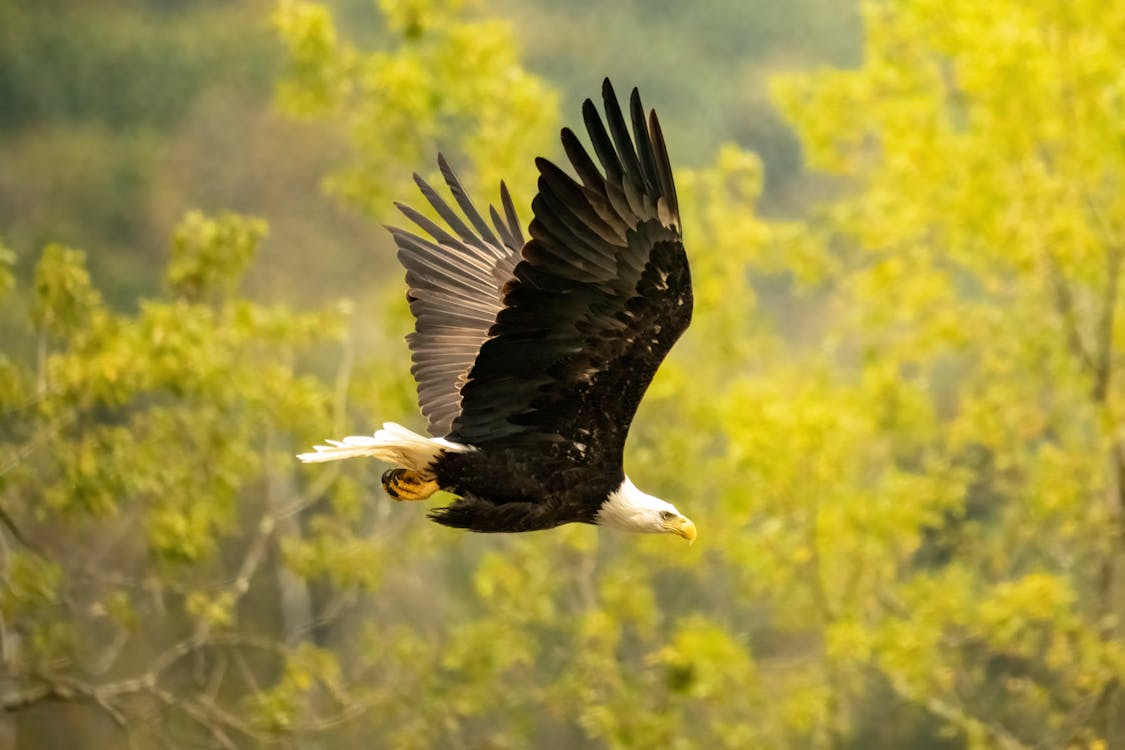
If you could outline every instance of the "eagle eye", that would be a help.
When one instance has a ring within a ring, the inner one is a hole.
[[[671,519],[675,517],[675,514],[669,511],[661,511],[661,519],[666,521]]]

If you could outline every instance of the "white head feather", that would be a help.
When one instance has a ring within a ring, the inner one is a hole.
[[[646,533],[673,533],[693,541],[695,537],[695,525],[683,516],[673,505],[661,499],[640,491],[627,476],[620,486],[610,494],[599,510],[595,519],[598,524],[627,531]]]

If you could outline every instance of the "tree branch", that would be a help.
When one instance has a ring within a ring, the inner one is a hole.
[[[1061,319],[1069,348],[1086,372],[1096,380],[1098,368],[1088,348],[1083,341],[1079,327],[1073,297],[1057,261],[1048,251],[1045,255],[1049,271],[1049,277],[1055,296],[1055,307]]]
[[[0,712],[13,713],[30,707],[42,701],[47,700],[53,697],[52,690],[49,685],[41,683],[30,686],[9,691],[0,695]]]
[[[127,723],[124,713],[110,702],[109,697],[100,688],[75,678],[59,675],[37,674],[33,677],[34,683],[0,695],[0,710],[11,714],[48,700],[73,701],[85,701],[98,707],[111,718],[117,727],[124,728]]]
[[[33,549],[32,546],[24,536],[10,515],[0,506],[0,526],[4,527],[12,538],[21,545],[29,549]]]
[[[905,699],[922,706],[935,715],[946,720],[963,731],[976,734],[984,734],[994,740],[998,746],[1004,750],[1033,750],[1033,746],[1028,745],[999,725],[987,723],[971,715],[964,709],[938,697],[917,695],[904,681],[890,676],[890,684],[895,693]]]
[[[342,434],[345,430],[348,394],[355,360],[354,334],[350,331],[342,347],[334,383],[333,407],[334,434]],[[278,509],[273,515],[278,521],[299,513],[326,493],[339,477],[341,470],[341,462],[331,462],[325,471],[319,473],[317,480],[286,507]]]
[[[1105,403],[1108,397],[1112,376],[1113,342],[1117,302],[1122,261],[1122,252],[1118,249],[1112,248],[1107,251],[1107,265],[1106,284],[1103,295],[1102,308],[1097,331],[1097,342],[1098,346],[1095,365],[1095,376],[1094,399],[1099,403]]]

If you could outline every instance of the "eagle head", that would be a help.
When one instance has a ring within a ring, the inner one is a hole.
[[[597,524],[633,532],[648,533],[672,533],[694,543],[697,533],[695,525],[671,504],[661,499],[640,491],[626,476],[621,485],[607,496],[595,517]]]

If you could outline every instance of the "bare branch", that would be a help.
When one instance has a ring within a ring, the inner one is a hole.
[[[1085,371],[1096,379],[1097,375],[1097,367],[1089,349],[1082,339],[1072,294],[1069,286],[1057,261],[1049,252],[1045,256],[1049,271],[1049,277],[1055,296],[1055,307],[1061,319],[1069,348]]]
[[[207,677],[207,681],[203,688],[203,692],[209,701],[214,702],[217,698],[220,689],[225,681],[230,663],[230,659],[221,655],[216,661]]]
[[[1001,726],[983,721],[973,716],[964,708],[950,703],[938,697],[919,695],[902,680],[890,677],[891,688],[901,697],[922,706],[932,713],[964,731],[976,734],[984,734],[994,740],[997,746],[1005,750],[1033,750],[1034,746],[1028,745]]]
[[[337,621],[349,607],[354,606],[357,598],[355,587],[336,592],[327,604],[323,608],[320,614],[313,618],[293,632],[293,637],[305,637],[314,630]]]
[[[269,737],[218,706],[205,691],[194,697],[180,697],[159,686],[161,675],[186,656],[207,648],[233,648],[262,650],[284,656],[285,650],[281,644],[267,639],[233,634],[211,635],[201,640],[194,636],[177,644],[160,655],[143,675],[96,685],[71,676],[46,673],[34,675],[34,684],[0,695],[0,712],[16,712],[47,700],[87,702],[99,708],[122,730],[128,732],[131,724],[121,701],[128,696],[143,693],[152,696],[169,709],[181,712],[205,729],[219,746],[237,748],[230,736],[229,731],[263,742]],[[216,691],[223,673],[213,671],[207,690]]]
[[[1107,251],[1107,271],[1102,303],[1102,308],[1097,331],[1097,350],[1095,366],[1094,400],[1102,404],[1107,399],[1112,376],[1113,340],[1120,275],[1122,263],[1122,252],[1118,249],[1112,248]]]
[[[171,709],[178,709],[207,731],[220,747],[230,750],[237,750],[237,745],[217,722],[210,717],[205,710],[188,701],[181,700],[171,693],[154,687],[151,692]]]
[[[239,651],[234,651],[233,656],[236,665],[243,680],[246,684],[254,693],[258,693],[262,692],[261,686],[250,667],[247,663],[243,654]]]
[[[69,676],[46,674],[37,674],[32,677],[34,683],[0,696],[0,710],[7,712],[14,712],[25,709],[45,700],[82,701],[90,703],[100,708],[119,727],[124,728],[126,724],[126,716],[98,688],[78,679]]]
[[[259,742],[270,742],[273,738],[238,715],[230,713],[215,700],[235,668],[253,691],[261,690],[243,654],[248,650],[266,652],[281,660],[287,655],[284,645],[276,640],[215,631],[210,623],[200,619],[189,636],[158,653],[141,673],[100,683],[51,669],[24,678],[27,683],[0,695],[0,711],[16,712],[50,700],[88,703],[107,715],[135,743],[137,726],[155,711],[157,717],[172,711],[200,727],[215,747],[237,748],[243,737]],[[236,604],[249,590],[285,520],[322,497],[340,475],[336,466],[321,474],[303,494],[264,512],[245,546],[234,576],[217,584],[216,589],[230,594]],[[330,715],[310,718],[296,731],[317,731],[346,721],[366,711],[366,704],[356,701],[341,685],[324,685],[336,705]],[[342,351],[335,384],[334,419],[340,425],[345,420],[348,392],[354,360],[354,347],[350,337]],[[185,659],[199,658],[203,679],[198,688],[186,693],[171,688],[168,678],[187,666]],[[79,579],[144,591],[151,590],[151,582],[89,570],[75,571]],[[335,596],[317,620],[303,624],[302,635],[315,626],[334,620],[354,602],[354,591]],[[10,539],[28,544],[9,515],[0,507],[0,544]],[[22,445],[19,454],[4,458],[0,468],[9,472],[36,449],[45,434]],[[95,675],[109,671],[122,644],[119,638],[109,645],[109,656],[95,665]],[[230,650],[207,653],[211,649]],[[161,721],[152,726],[157,732]]]
[[[0,712],[10,713],[19,711],[30,707],[40,702],[53,697],[51,687],[43,683],[10,691],[0,695]]]
[[[34,450],[37,446],[37,442],[33,439],[22,445],[15,451],[9,455],[2,465],[0,463],[0,477],[11,471],[24,461]]]
[[[231,633],[205,634],[195,634],[169,648],[157,657],[148,671],[140,677],[108,684],[104,689],[110,692],[129,692],[157,682],[158,678],[181,659],[208,647],[233,647],[271,652],[283,657],[286,654],[283,644],[265,638]]]
[[[105,695],[97,688],[75,678],[59,676],[54,678],[59,684],[66,685],[67,689],[72,691],[91,701],[109,715],[117,726],[123,729],[127,726],[126,718],[123,712],[113,705]]]
[[[342,434],[345,427],[347,408],[347,400],[355,358],[355,336],[353,327],[349,326],[348,333],[343,343],[334,384],[333,415],[333,424],[336,434]]]
[[[15,522],[7,512],[0,506],[0,526],[4,527],[12,538],[22,546],[32,549],[32,546],[24,536]],[[0,470],[0,474],[5,473]]]
[[[354,333],[350,331],[342,347],[334,384],[333,407],[333,421],[335,434],[342,434],[346,427],[347,400],[355,359]],[[286,507],[277,510],[274,514],[275,519],[281,520],[299,513],[325,494],[338,478],[341,472],[341,466],[338,461],[327,466],[325,471],[319,473],[316,481]]]

